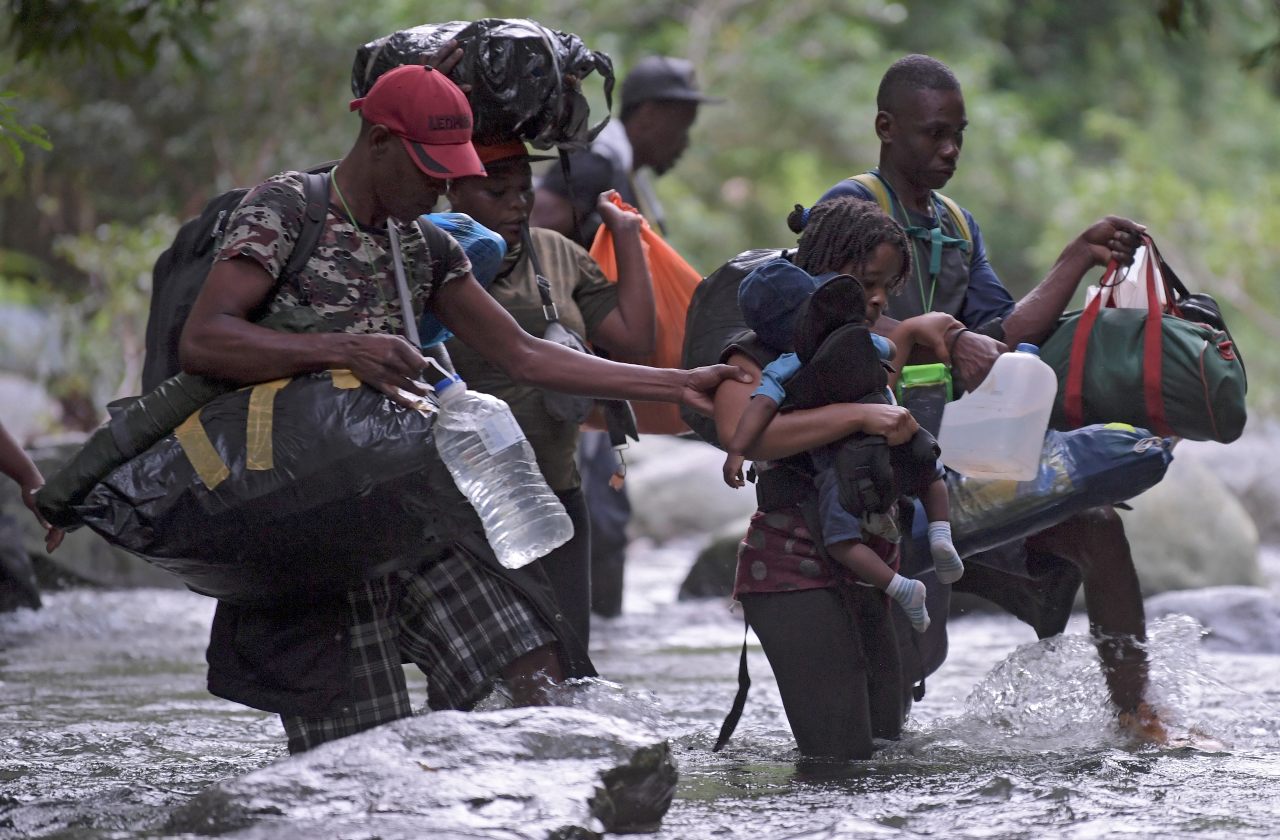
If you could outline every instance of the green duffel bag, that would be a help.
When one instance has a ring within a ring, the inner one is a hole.
[[[1149,237],[1143,239],[1157,259],[1146,260],[1148,309],[1103,307],[1100,293],[1082,310],[1065,317],[1054,334],[1041,347],[1041,357],[1057,373],[1059,388],[1050,422],[1052,428],[1067,430],[1094,423],[1119,422],[1150,429],[1158,435],[1228,443],[1240,437],[1246,420],[1246,376],[1242,360],[1224,323],[1204,313],[1205,295],[1190,296],[1157,253]],[[1166,304],[1160,304],[1156,288],[1155,262],[1161,263]],[[1100,283],[1104,288],[1115,274],[1114,262]]]

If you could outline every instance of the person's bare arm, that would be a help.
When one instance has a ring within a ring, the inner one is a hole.
[[[687,371],[617,363],[534,337],[522,330],[510,315],[469,275],[444,286],[437,294],[433,311],[457,338],[503,370],[513,380],[567,393],[606,398],[650,400],[683,404],[705,414],[712,414],[712,395],[723,380],[746,379],[746,373],[730,365],[715,365]]]
[[[271,275],[254,260],[238,257],[216,262],[192,308],[180,341],[180,359],[184,372],[247,384],[329,369],[349,369],[361,381],[404,403],[396,388],[422,393],[423,389],[412,381],[426,365],[421,353],[402,337],[383,334],[355,334],[345,333],[289,334],[259,327],[246,319],[266,299],[275,283]]]
[[[1040,344],[1050,335],[1086,273],[1093,267],[1104,265],[1112,259],[1124,265],[1131,264],[1145,227],[1122,217],[1109,216],[1089,227],[1063,249],[1058,259],[1042,281],[1018,303],[1003,322],[1004,342],[966,330],[947,337],[954,377],[970,391],[981,383],[999,355],[1024,342]]]
[[[1064,248],[1058,259],[1040,284],[1015,305],[1014,309],[1003,322],[1004,342],[970,331],[959,324],[947,330],[944,340],[954,379],[969,391],[976,388],[985,378],[999,355],[1024,342],[1040,344],[1047,337],[1070,302],[1085,274],[1093,267],[1106,264],[1112,258],[1123,264],[1131,264],[1134,252],[1140,243],[1139,236],[1145,227],[1122,217],[1109,216],[1089,227]],[[935,351],[918,348],[911,356],[912,364],[944,360]],[[874,329],[882,335],[891,336],[899,322],[882,315]]]
[[[571,239],[576,239],[577,234],[572,206],[567,198],[545,189],[540,188],[535,191],[535,200],[530,215],[530,226],[551,229]]]
[[[1042,281],[1018,303],[1008,317],[1004,319],[1005,342],[1009,347],[1024,342],[1040,344],[1052,331],[1074,295],[1082,278],[1093,267],[1106,265],[1112,258],[1123,265],[1130,265],[1145,227],[1131,220],[1109,215],[1088,228],[1064,248],[1054,265]]]
[[[35,501],[35,492],[45,484],[44,479],[39,469],[8,430],[0,423],[0,471],[18,484],[23,503],[34,515],[46,533],[46,550],[52,552],[61,543],[63,536],[62,530],[52,527],[38,510]]]
[[[906,364],[939,362],[950,365],[951,361],[948,337],[954,335],[956,330],[963,330],[963,324],[949,314],[941,312],[929,312],[894,324],[885,334],[895,348],[895,354],[891,362],[895,378]]]
[[[981,383],[1000,354],[1008,351],[1006,345],[987,336],[969,331],[959,322],[951,319],[953,323],[946,327],[941,336],[940,347],[932,337],[923,340],[910,350],[905,350],[900,354],[902,364],[924,364],[942,362],[951,365],[953,378],[965,388],[971,390]],[[883,315],[877,321],[874,327],[875,333],[891,338],[903,323]],[[927,313],[926,317],[940,313]]]
[[[744,482],[741,468],[747,451],[753,449],[767,427],[777,414],[779,404],[767,396],[757,395],[751,398],[726,446],[727,457],[722,471],[725,482],[732,487],[742,487]]]
[[[750,449],[743,454],[753,460],[775,460],[797,454],[841,439],[856,432],[886,436],[890,445],[906,443],[919,427],[910,412],[900,406],[842,403],[777,415]],[[761,370],[749,357],[739,353],[729,358],[728,363],[745,372],[745,378],[726,379],[715,393],[713,416],[716,422],[717,434],[722,441],[731,439],[760,381]]]
[[[638,213],[621,209],[609,199],[614,190],[601,195],[597,205],[603,224],[612,234],[618,270],[617,305],[600,323],[592,333],[592,343],[600,346],[616,359],[640,359],[652,353],[655,340],[655,302],[652,282],[640,236],[643,219]]]

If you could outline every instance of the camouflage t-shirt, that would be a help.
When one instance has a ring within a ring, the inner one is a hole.
[[[388,235],[385,228],[357,227],[340,208],[331,203],[317,247],[301,272],[278,283],[267,306],[270,312],[307,305],[323,316],[328,332],[405,334]],[[274,277],[279,277],[301,231],[306,204],[302,176],[296,172],[283,172],[254,188],[231,215],[215,259],[249,257]],[[446,253],[432,253],[417,224],[397,222],[406,277],[416,321],[433,302],[435,294],[443,285],[470,272],[470,263],[460,246],[446,235],[450,247]]]

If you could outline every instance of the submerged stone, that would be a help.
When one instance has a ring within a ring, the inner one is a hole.
[[[573,708],[540,707],[487,712],[440,712],[401,720],[317,748],[205,790],[171,815],[168,831],[248,838],[290,836],[345,836],[351,832],[383,838],[597,838],[608,832],[656,831],[674,796],[677,774],[667,741],[632,722]]]
[[[740,546],[747,531],[747,522],[743,521],[729,526],[713,536],[709,544],[700,551],[680,587],[677,599],[682,601],[703,598],[723,598],[732,594]]]
[[[1207,631],[1203,640],[1205,649],[1231,653],[1280,654],[1280,604],[1271,590],[1259,587],[1241,586],[1221,586],[1181,592],[1165,592],[1146,600],[1147,617],[1150,621],[1167,615],[1187,615],[1193,618]]]

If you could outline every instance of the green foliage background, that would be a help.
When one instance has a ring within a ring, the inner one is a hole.
[[[352,4],[338,0],[166,0],[135,21],[37,60],[18,57],[18,39],[0,54],[0,91],[13,91],[0,133],[0,298],[36,300],[46,307],[74,307],[85,328],[72,338],[87,346],[66,355],[90,369],[50,373],[57,387],[103,400],[128,389],[136,361],[118,359],[145,322],[145,269],[180,220],[220,190],[343,154],[358,128],[348,111],[350,63],[357,45],[399,28],[430,21],[525,16],[577,34],[615,58],[620,78],[639,56],[657,52],[688,56],[698,64],[702,85],[729,102],[702,110],[690,152],[658,186],[674,221],[672,241],[704,274],[743,249],[791,243],[783,221],[793,203],[811,203],[836,180],[875,165],[874,92],[885,66],[907,52],[927,52],[950,64],[964,85],[971,125],[959,173],[946,191],[977,215],[997,270],[1016,294],[1033,286],[1068,240],[1099,216],[1113,212],[1145,222],[1188,285],[1219,297],[1249,362],[1252,409],[1273,414],[1280,399],[1280,361],[1269,352],[1280,330],[1279,252],[1270,238],[1280,227],[1280,76],[1269,54],[1280,30],[1280,11],[1266,0],[1216,5],[1165,0],[1119,4],[1100,0],[974,0],[952,3],[870,0],[572,0]],[[19,140],[26,165],[3,155],[17,128],[43,127],[53,149]],[[601,107],[597,80],[587,84]]]

